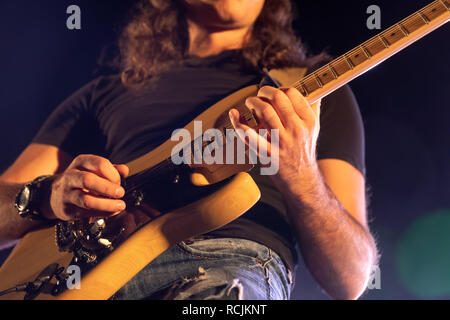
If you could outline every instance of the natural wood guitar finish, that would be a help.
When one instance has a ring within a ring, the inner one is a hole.
[[[57,297],[47,294],[40,294],[36,299],[81,300],[101,300],[110,298],[113,294],[130,280],[150,262],[171,246],[187,238],[214,230],[231,222],[254,205],[259,200],[260,194],[258,188],[248,173],[240,173],[232,181],[219,191],[197,202],[180,209],[164,215],[147,224],[136,232],[99,264],[82,278],[80,290],[67,290]],[[1,290],[7,289],[21,283],[34,280],[39,273],[51,263],[67,266],[72,258],[71,254],[58,252],[53,228],[30,233],[18,244],[0,270]],[[3,296],[2,299],[23,299],[25,294],[20,292]]]
[[[259,200],[260,194],[258,187],[246,172],[253,166],[247,163],[242,165],[190,164],[192,185],[205,187],[236,175],[231,181],[213,193],[188,205],[160,216],[141,227],[99,264],[82,278],[80,290],[67,290],[55,297],[47,293],[40,294],[36,299],[108,299],[128,281],[154,259],[172,245],[184,239],[216,229],[236,219],[250,208]],[[292,74],[289,70],[271,72],[271,75],[285,86],[290,85],[298,89],[311,104],[317,101],[449,21],[450,17],[450,6],[448,0],[437,0],[373,38],[310,74],[293,83]],[[72,258],[72,254],[59,252],[55,243],[54,228],[31,232],[23,238],[0,269],[0,292],[25,282],[32,281],[50,264],[55,263],[66,268]],[[230,127],[231,123],[226,115],[230,109],[237,108],[250,126],[256,128],[258,123],[251,111],[245,107],[245,99],[256,94],[258,89],[257,84],[242,89],[220,101],[200,115],[195,121],[202,121],[203,129],[216,128],[223,130]],[[173,149],[179,142],[169,140],[153,151],[129,163],[131,178],[158,166],[169,158]],[[185,127],[194,140],[204,133],[195,133],[194,121]],[[12,293],[0,297],[0,299],[24,299],[24,293]]]

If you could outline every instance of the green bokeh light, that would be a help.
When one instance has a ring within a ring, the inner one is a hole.
[[[408,290],[419,298],[432,299],[445,298],[450,296],[450,210],[446,209],[433,212],[425,215],[409,225],[397,244],[395,260],[398,274],[402,283]]]

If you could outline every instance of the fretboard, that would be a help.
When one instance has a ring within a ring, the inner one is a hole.
[[[307,99],[310,103],[314,103],[385,60],[449,21],[450,17],[450,7],[449,0],[436,0],[420,10],[372,38],[355,48],[293,84],[292,86],[298,89]]]

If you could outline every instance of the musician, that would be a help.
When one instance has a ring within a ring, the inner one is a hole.
[[[174,129],[181,128],[204,110],[222,98],[247,85],[258,83],[264,76],[264,70],[293,67],[313,68],[325,59],[324,55],[310,56],[293,32],[290,0],[146,0],[139,4],[137,13],[124,30],[120,39],[121,57],[121,71],[117,75],[100,77],[86,85],[61,104],[51,115],[31,143],[1,177],[0,190],[0,244],[8,246],[28,232],[46,224],[20,215],[14,205],[23,194],[24,184],[42,176],[51,176],[34,182],[39,205],[38,215],[47,220],[73,220],[95,217],[106,217],[126,209],[119,177],[129,175],[126,163],[148,152],[169,138]],[[338,299],[356,299],[365,291],[373,266],[377,263],[377,249],[367,223],[365,190],[364,139],[363,125],[356,100],[348,87],[341,88],[318,103],[310,105],[296,89],[262,86],[257,96],[247,99],[246,103],[266,128],[280,130],[279,171],[274,175],[265,177],[252,173],[262,192],[262,200],[241,218],[216,231],[181,242],[161,255],[114,295],[113,299],[289,299],[294,283],[294,274],[300,252],[309,270],[324,290],[332,297]],[[235,127],[247,129],[234,110],[229,115]]]

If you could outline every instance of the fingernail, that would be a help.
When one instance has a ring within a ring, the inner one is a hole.
[[[239,118],[239,112],[235,109],[231,109],[229,112],[230,117],[235,120],[238,120]]]
[[[120,188],[117,188],[115,193],[116,195],[116,197],[122,197],[124,194],[124,190],[121,186]]]
[[[117,205],[117,209],[118,211],[122,211],[125,210],[126,206],[127,205],[123,202],[122,202]]]

